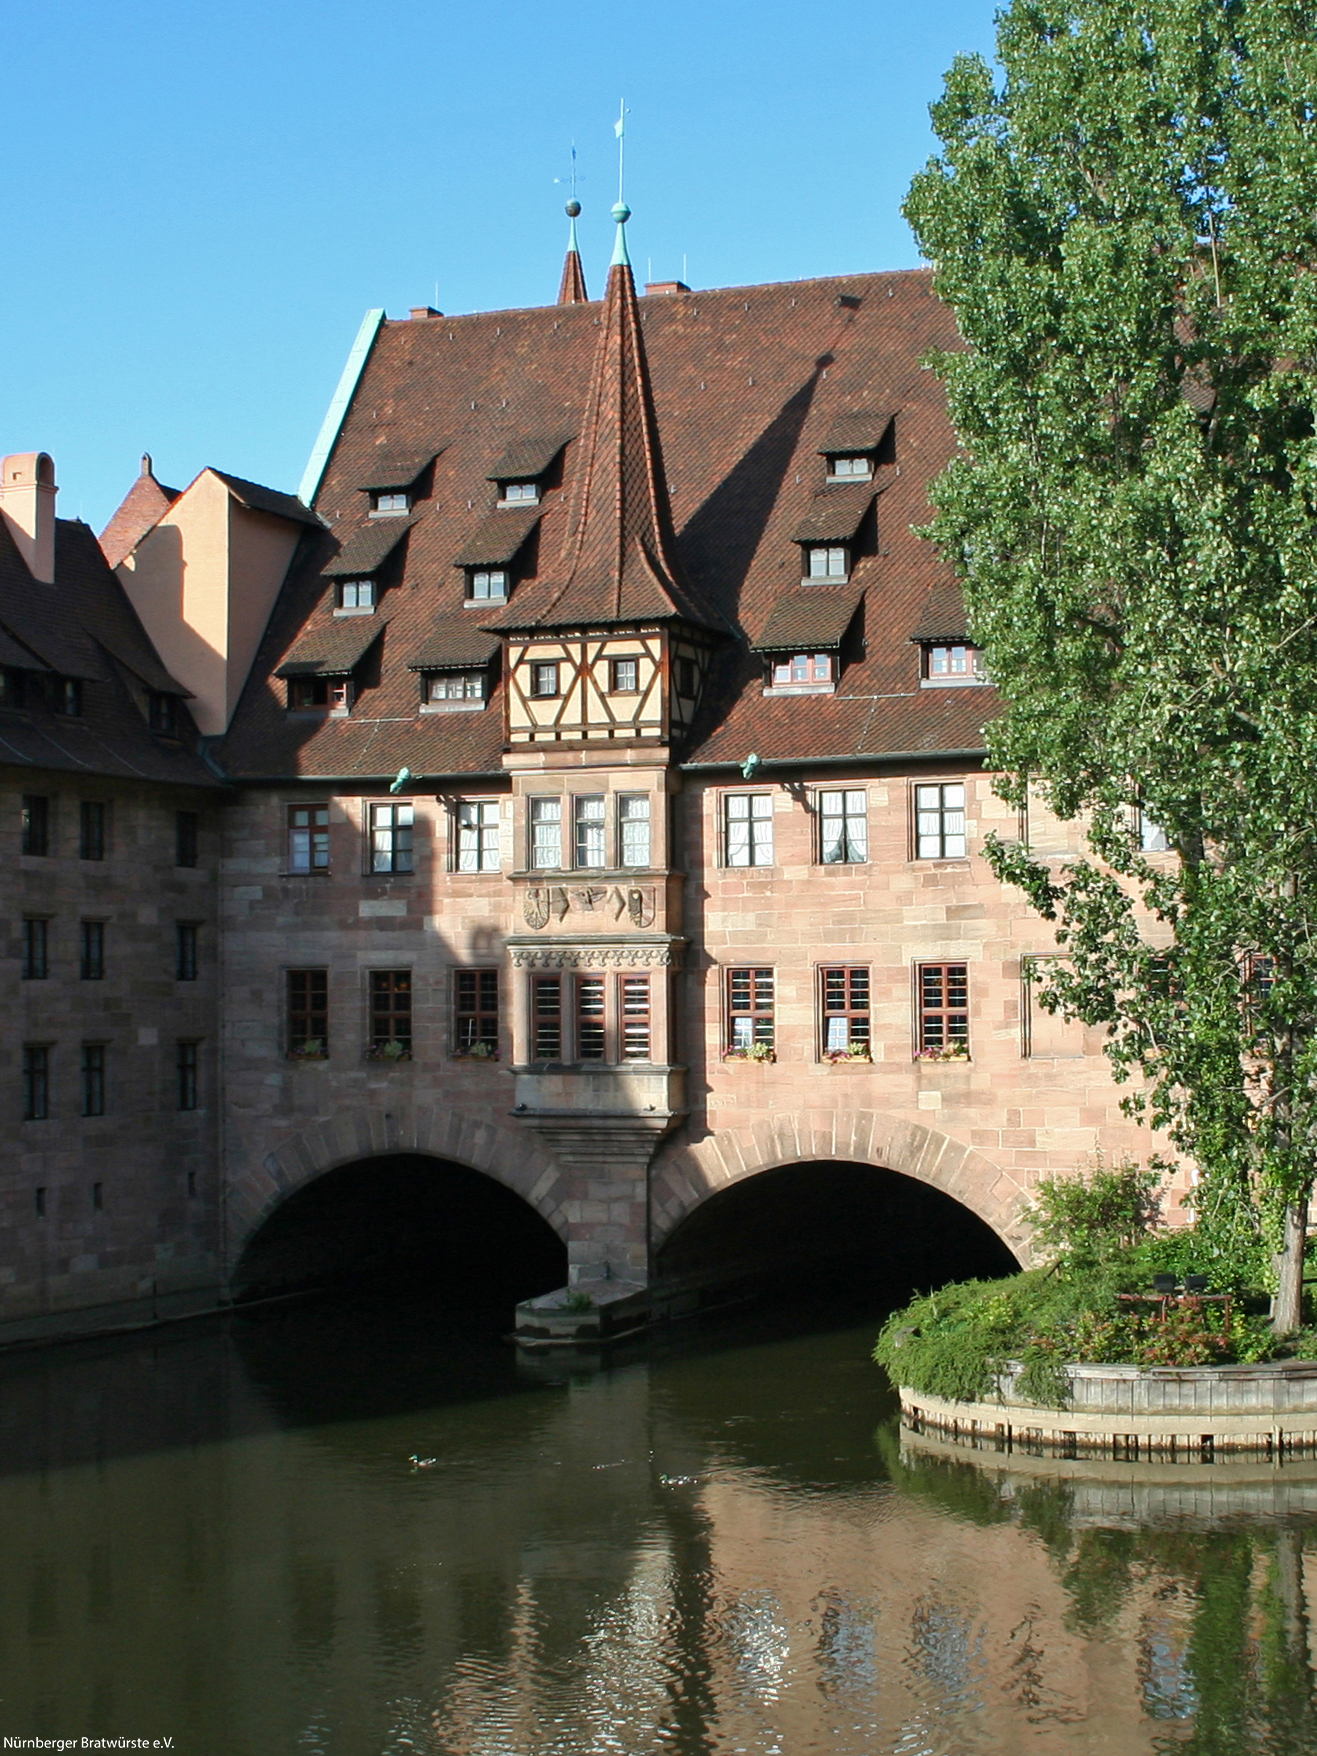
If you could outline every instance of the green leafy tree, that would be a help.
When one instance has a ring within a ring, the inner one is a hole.
[[[1084,819],[1091,853],[1058,869],[1019,844],[992,843],[988,858],[1056,927],[1066,958],[1053,960],[1043,1002],[1105,1029],[1116,1078],[1136,1081],[1127,1105],[1164,1129],[1200,1166],[1200,1223],[1228,1232],[1270,1227],[1277,1263],[1276,1328],[1299,1326],[1303,1239],[1317,1165],[1317,646],[1317,6],[1260,0],[1014,0],[999,19],[999,76],[979,57],[958,58],[932,115],[942,151],[915,180],[905,209],[967,345],[936,360],[964,451],[937,483],[932,533],[962,578],[973,628],[1006,704],[989,740],[1006,796],[1023,804],[1032,784],[1062,817]],[[1161,828],[1176,859],[1147,850],[1139,816]]]

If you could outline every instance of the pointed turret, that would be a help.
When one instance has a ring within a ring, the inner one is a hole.
[[[577,242],[576,219],[581,210],[580,204],[574,197],[566,204],[566,211],[570,221],[568,247],[557,301],[559,305],[588,302],[588,295]]]
[[[574,468],[575,483],[563,552],[557,565],[549,569],[550,592],[535,608],[534,625],[560,627],[674,618],[721,632],[723,620],[702,604],[686,582],[677,555],[638,305],[624,229],[631,212],[622,201],[613,209],[618,231]]]

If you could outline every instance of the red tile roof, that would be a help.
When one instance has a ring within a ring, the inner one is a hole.
[[[538,504],[518,507],[494,508],[454,558],[455,565],[463,567],[499,567],[508,565],[515,558],[539,523],[542,515]]]
[[[140,475],[100,536],[100,545],[110,568],[117,568],[179,496],[180,491],[162,486],[154,477],[150,455],[143,455]]]
[[[852,586],[802,585],[777,600],[761,633],[752,643],[752,649],[759,652],[776,652],[839,648],[864,595],[862,589]]]
[[[741,762],[752,749],[771,761],[979,750],[993,698],[991,689],[920,690],[916,633],[932,585],[957,589],[930,545],[913,534],[929,516],[925,485],[954,452],[940,386],[922,362],[931,350],[955,345],[955,327],[924,270],[687,293],[629,303],[648,365],[654,432],[673,523],[666,563],[738,637],[716,665],[685,758],[702,762]],[[411,533],[399,581],[384,597],[391,622],[376,682],[362,690],[350,716],[312,722],[287,719],[283,687],[270,679],[304,629],[330,619],[323,568],[335,541],[313,542],[284,587],[221,758],[234,776],[391,777],[404,762],[419,776],[498,772],[504,743],[500,683],[484,713],[420,716],[414,676],[407,668],[438,621],[460,615],[465,588],[454,561],[492,509],[487,475],[508,449],[528,436],[563,431],[583,435],[564,455],[563,486],[544,493],[532,575],[515,586],[508,619],[538,620],[538,606],[562,586],[557,562],[570,538],[570,508],[581,491],[606,307],[585,303],[382,325],[315,503],[340,545],[370,522],[358,485],[376,452],[437,452],[431,499]],[[791,537],[826,478],[820,448],[844,415],[870,419],[874,410],[896,411],[871,483],[840,488],[879,497],[855,556],[851,583],[864,593],[864,651],[847,667],[836,696],[767,698],[747,638],[763,631],[778,600],[800,589],[800,554]]]
[[[350,536],[336,557],[323,566],[322,572],[325,578],[349,578],[374,574],[390,557],[417,520],[419,513],[408,516],[389,515],[372,519]]]
[[[569,249],[566,254],[557,302],[559,306],[589,302],[584,275],[579,253],[576,249]]]

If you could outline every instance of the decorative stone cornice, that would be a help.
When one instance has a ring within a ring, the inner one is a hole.
[[[681,968],[685,948],[684,941],[675,940],[660,943],[604,944],[598,942],[513,944],[508,947],[512,967],[522,969],[644,968]]]

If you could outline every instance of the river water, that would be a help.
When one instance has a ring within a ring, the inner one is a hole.
[[[1205,1756],[1317,1751],[1313,1664],[1317,1543],[1301,1509],[1285,1519],[1259,1514],[1275,1485],[1145,1498],[1131,1515],[1129,1495],[902,1451],[890,1391],[867,1356],[882,1313],[813,1304],[675,1330],[599,1367],[516,1355],[484,1313],[344,1301],[269,1309],[240,1319],[0,1360],[0,1738],[169,1738],[181,1756],[704,1756],[839,1756],[1190,1751]]]

